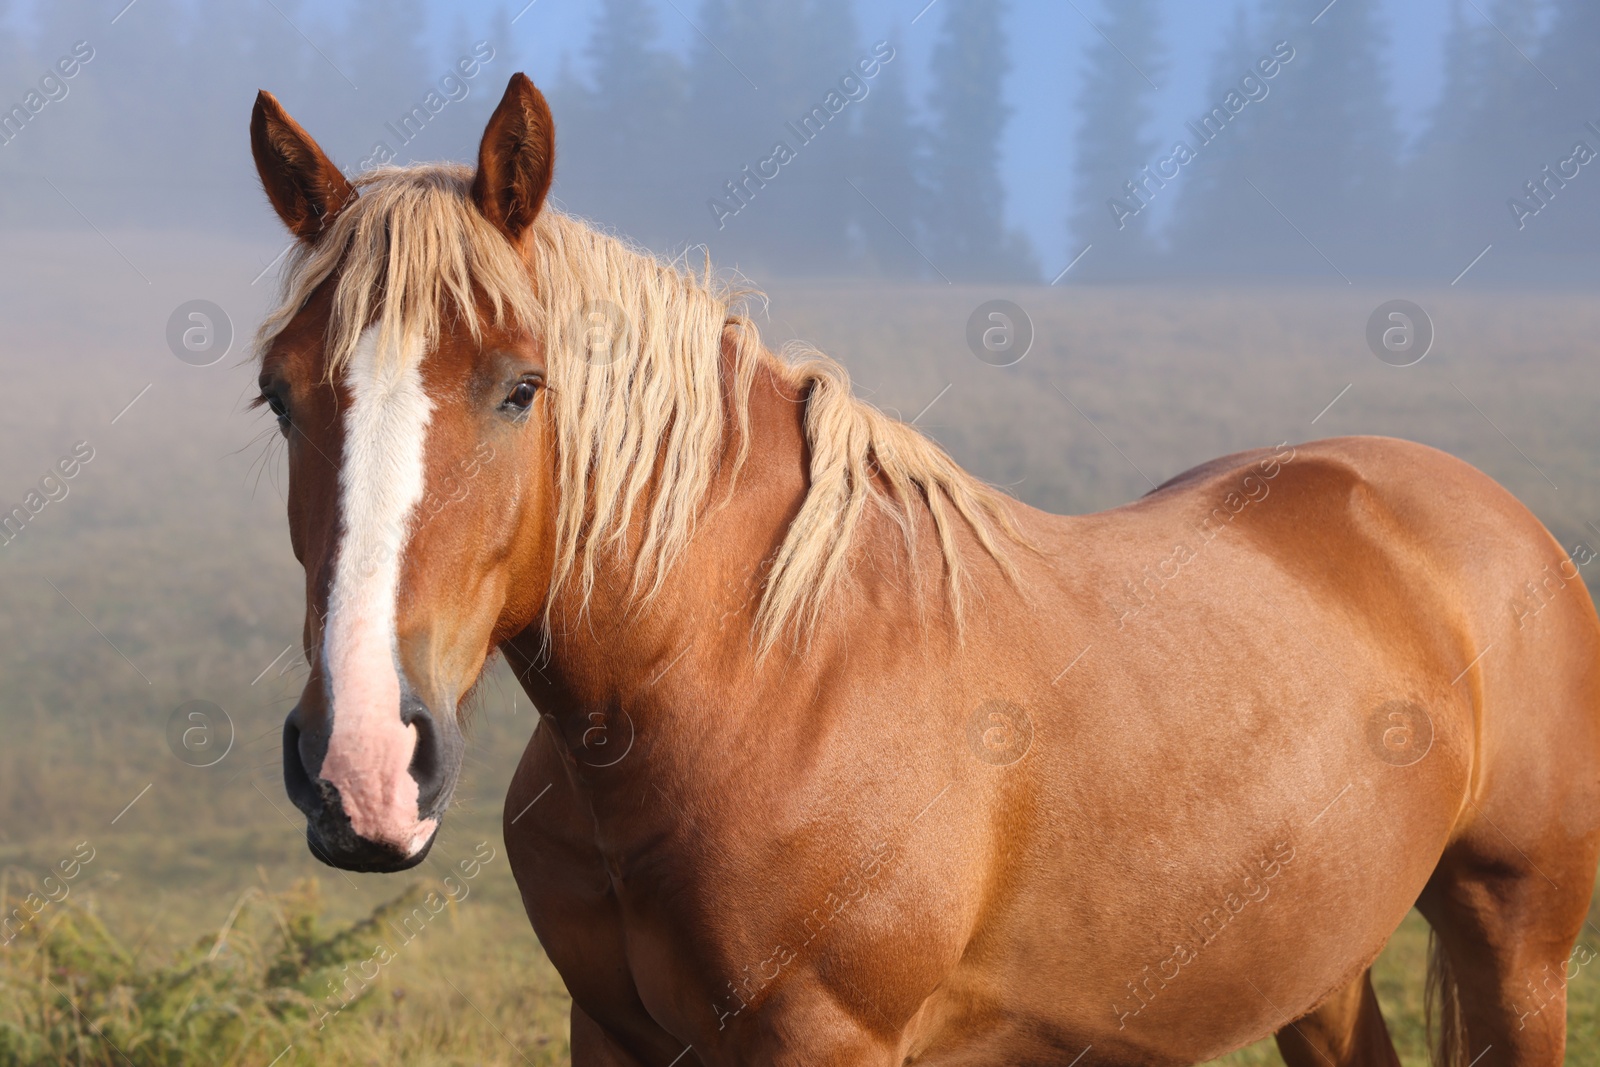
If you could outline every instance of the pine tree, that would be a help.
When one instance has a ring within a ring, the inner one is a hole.
[[[691,221],[690,240],[706,243],[723,263],[748,269],[782,262],[782,252],[773,260],[765,254],[775,245],[773,212],[779,184],[794,177],[788,173],[771,182],[748,179],[740,171],[764,157],[781,130],[785,106],[794,80],[774,45],[786,28],[792,36],[796,28],[784,15],[792,9],[780,0],[702,0],[695,23],[705,34],[691,44],[684,149],[692,159],[698,187],[693,202],[701,207]]]
[[[1110,20],[1090,50],[1079,97],[1075,194],[1067,221],[1073,243],[1078,249],[1093,242],[1095,251],[1082,265],[1083,275],[1116,275],[1148,265],[1156,250],[1149,229],[1150,212],[1127,215],[1127,183],[1136,180],[1142,168],[1154,163],[1155,141],[1143,133],[1151,118],[1150,95],[1162,69],[1158,37],[1159,3],[1155,0],[1128,0],[1111,6]],[[1147,195],[1155,195],[1157,182],[1144,185]]]
[[[593,90],[579,77],[571,53],[563,49],[553,78],[544,79],[537,83],[549,102],[556,124],[555,176],[550,199],[554,207],[606,225],[605,212],[611,190],[604,184],[609,177],[596,161],[604,149],[600,142],[601,124],[597,116]],[[492,98],[497,103],[503,93],[504,84],[496,82]],[[508,67],[507,77],[517,68]],[[642,242],[645,235],[634,235]]]
[[[1485,183],[1482,156],[1490,106],[1487,33],[1495,32],[1479,22],[1464,0],[1453,0],[1445,43],[1444,84],[1426,130],[1403,177],[1404,210],[1414,224],[1416,237],[1442,265],[1470,254],[1467,247],[1480,247],[1489,220],[1481,202],[1481,190]]]
[[[1365,267],[1392,271],[1405,248],[1395,240],[1400,138],[1378,53],[1382,39],[1378,0],[1341,0],[1314,27],[1305,25],[1304,5],[1296,0],[1275,0],[1269,41],[1285,43],[1294,56],[1272,82],[1270,98],[1248,105],[1259,113],[1245,116],[1257,133],[1246,169],[1258,191],[1255,237],[1265,257],[1257,266],[1317,274],[1330,272],[1325,255],[1346,275]],[[1239,132],[1228,128],[1222,138]]]
[[[326,149],[339,151],[338,162],[365,155],[375,138],[393,147],[400,161],[431,158],[433,138],[413,148],[412,143],[427,133],[432,117],[416,112],[433,84],[433,72],[421,41],[425,14],[423,0],[355,0],[351,7],[345,33],[347,58],[340,63],[359,90],[343,110],[347,118],[331,128],[328,138],[318,138]]]
[[[1600,7],[1580,0],[1549,0],[1551,15],[1547,34],[1537,52],[1538,69],[1557,86],[1567,108],[1585,108],[1600,88],[1600,71],[1594,62],[1596,45],[1600,42]],[[1512,26],[1514,31],[1526,35],[1544,5],[1525,0],[1518,7],[1531,9],[1521,12],[1520,24]],[[1555,102],[1553,95],[1546,102]]]
[[[695,231],[725,260],[745,268],[799,272],[838,271],[848,259],[849,189],[844,183],[851,151],[853,116],[838,84],[855,61],[854,23],[843,0],[744,0],[731,6],[726,0],[704,0],[697,23],[716,44],[697,45],[690,73],[688,150],[694,153],[703,211]]]
[[[1536,51],[1543,0],[1500,0],[1481,11],[1465,0],[1454,0],[1445,45],[1445,82],[1416,153],[1404,172],[1403,218],[1412,225],[1414,241],[1430,255],[1434,272],[1458,271],[1491,242],[1503,245],[1497,261],[1515,250],[1506,247],[1507,224],[1514,221],[1506,206],[1507,197],[1533,175],[1527,164],[1539,157],[1536,103],[1548,102],[1555,94],[1527,58]]]
[[[496,62],[501,66],[496,90],[502,90],[512,75],[520,71],[524,73],[522,55],[517,43],[512,18],[506,4],[502,2],[497,4],[491,17],[488,29],[488,40],[497,51]],[[503,93],[498,91],[493,94],[494,102],[498,102]]]
[[[1265,110],[1281,102],[1273,97],[1279,82],[1293,75],[1283,68],[1271,79],[1261,78],[1261,70],[1254,70],[1260,84],[1268,87],[1265,97],[1251,104],[1207,142],[1214,120],[1199,112],[1184,128],[1182,144],[1194,152],[1194,158],[1182,166],[1172,183],[1177,186],[1169,239],[1173,256],[1181,270],[1247,272],[1281,243],[1276,232],[1277,218],[1263,218],[1264,203],[1249,183],[1260,178],[1261,158],[1272,149],[1264,142]],[[1242,4],[1236,11],[1233,28],[1215,58],[1204,98],[1207,107],[1225,103],[1262,51],[1263,33]],[[1178,157],[1176,142],[1161,154],[1164,159]]]
[[[602,110],[620,122],[641,126],[638,109],[652,92],[658,92],[667,79],[668,58],[659,48],[659,29],[653,4],[646,0],[601,0],[595,26],[587,50],[594,74],[595,93]]]
[[[467,90],[466,98],[450,105],[449,135],[444,157],[476,163],[482,133],[493,110],[502,97],[510,77],[521,69],[518,49],[506,4],[495,5],[485,29],[474,33],[460,17],[451,39],[451,49],[444,58],[447,70],[464,58],[470,61],[478,58],[474,48],[490,57],[479,61],[478,72],[472,79],[462,78]]]
[[[927,273],[927,266],[917,249],[920,219],[927,207],[927,191],[921,179],[926,133],[915,124],[905,87],[906,69],[892,64],[880,70],[873,82],[870,95],[863,103],[854,172],[859,193],[849,192],[856,201],[856,226],[862,236],[864,262],[868,269],[888,276],[915,277]],[[900,38],[896,32],[888,40]]]
[[[1473,212],[1502,206],[1507,189],[1521,185],[1518,175],[1528,161],[1540,158],[1548,150],[1567,147],[1576,129],[1562,129],[1553,144],[1541,147],[1538,117],[1559,98],[1554,88],[1527,58],[1537,51],[1544,0],[1498,0],[1487,9],[1492,25],[1474,11],[1462,18],[1472,28],[1465,45],[1471,50],[1462,57],[1462,80],[1469,83],[1457,111],[1461,123],[1453,127],[1444,115],[1439,116],[1443,139],[1454,140],[1462,149],[1465,185],[1470,201],[1462,206]]]
[[[1445,41],[1444,81],[1439,99],[1432,112],[1426,141],[1449,145],[1462,146],[1475,131],[1474,121],[1481,118],[1488,104],[1490,67],[1492,56],[1487,36],[1495,31],[1477,20],[1475,13],[1469,14],[1468,0],[1452,0],[1449,26]]]
[[[1027,278],[1033,269],[1017,242],[1006,233],[1004,223],[1004,192],[999,173],[999,142],[1011,109],[1003,102],[1002,85],[1010,66],[1001,22],[1009,7],[1005,0],[946,0],[942,31],[934,53],[935,82],[929,98],[935,119],[929,165],[932,200],[930,211],[930,258],[947,277],[1000,280]]]
[[[677,170],[681,158],[674,150],[683,109],[684,80],[680,62],[661,48],[654,6],[647,0],[601,0],[587,52],[593,74],[593,90],[583,116],[582,157],[571,162],[583,176],[584,201],[596,218],[643,242],[653,244],[676,238],[672,217],[684,184]]]
[[[860,78],[855,63],[867,53],[859,44],[852,0],[811,0],[802,7],[801,38],[793,44],[799,58],[793,102],[782,116],[784,123],[795,123],[819,106],[833,116],[824,131],[809,144],[780,180],[793,183],[780,191],[783,227],[779,237],[794,269],[807,272],[838,273],[850,267],[854,253],[849,236],[858,198],[845,181],[856,153],[858,131],[866,98],[851,100],[851,86],[860,85],[855,94],[870,93],[871,83]],[[774,144],[766,144],[760,156],[768,157]],[[782,136],[782,122],[773,136]]]
[[[1553,0],[1548,34],[1534,56],[1538,70],[1520,56],[1515,57],[1522,86],[1503,101],[1502,122],[1520,124],[1527,132],[1522,169],[1507,179],[1524,203],[1540,207],[1537,216],[1524,218],[1525,227],[1516,231],[1520,243],[1533,249],[1565,255],[1592,254],[1600,239],[1600,181],[1589,171],[1600,171],[1600,163],[1590,163],[1581,168],[1582,177],[1561,183],[1562,162],[1573,158],[1577,143],[1583,141],[1591,151],[1600,151],[1600,137],[1586,124],[1598,118],[1594,104],[1600,91],[1600,6],[1580,0]],[[1502,207],[1508,224],[1514,221],[1508,205]]]

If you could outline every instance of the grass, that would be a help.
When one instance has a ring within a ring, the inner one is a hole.
[[[454,902],[443,887],[417,882],[355,922],[328,923],[319,882],[307,880],[279,893],[250,888],[240,895],[219,929],[155,958],[115,936],[92,904],[69,899],[17,936],[0,967],[0,1064],[166,1065],[269,1063],[475,1064],[504,1061],[547,1066],[566,1062],[569,1054],[560,994],[549,966],[496,956],[491,949],[502,916],[472,910],[470,893]],[[414,982],[470,946],[483,967],[455,978]],[[485,1023],[505,1045],[497,1049],[482,1036]]]
[[[93,442],[97,456],[0,558],[0,896],[18,908],[86,841],[95,857],[0,955],[0,1064],[358,1064],[554,1064],[567,1062],[566,994],[528,926],[503,856],[484,864],[467,897],[442,909],[333,1015],[327,987],[370,962],[394,921],[469,862],[482,842],[498,850],[500,797],[536,719],[498,667],[480,693],[462,791],[432,858],[410,877],[334,873],[311,860],[278,776],[278,729],[305,676],[289,646],[298,641],[303,579],[285,536],[280,458],[256,441],[267,422],[242,410],[254,373],[232,357],[203,370],[179,363],[164,347],[165,317],[182,301],[202,296],[226,307],[241,338],[259,316],[266,288],[249,282],[280,248],[175,242],[169,235],[112,234],[154,282],[134,277],[98,236],[0,235],[0,304],[9,332],[0,360],[0,503],[10,506],[78,439]],[[973,470],[1032,503],[1061,512],[1107,508],[1208,457],[1245,447],[1345,433],[1385,433],[1432,442],[1482,467],[1522,497],[1568,546],[1583,537],[1600,544],[1599,427],[1590,398],[1600,394],[1600,308],[1588,294],[1294,288],[1022,290],[814,283],[780,288],[763,331],[770,343],[803,336],[844,359],[864,393],[933,433]],[[1420,1011],[1426,928],[1411,915],[1376,965],[1378,992],[1407,1065],[1426,1063]],[[1403,371],[1377,362],[1362,339],[1370,310],[1396,295],[1422,302],[1439,328],[1435,352]],[[966,316],[993,296],[1016,300],[1035,323],[1034,350],[1013,368],[980,364],[965,347]],[[215,767],[189,768],[166,747],[167,717],[195,698],[218,703],[231,723],[231,749]],[[1569,1064],[1600,1066],[1600,968],[1587,967],[1571,985]],[[1279,1064],[1270,1042],[1227,1057],[1228,1064]]]

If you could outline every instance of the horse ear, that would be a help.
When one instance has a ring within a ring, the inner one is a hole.
[[[273,207],[291,232],[306,242],[312,241],[325,230],[335,217],[356,195],[356,190],[303,128],[290,117],[271,93],[259,91],[251,119],[252,152],[263,187]]]
[[[552,183],[554,160],[554,122],[545,98],[524,73],[513,73],[504,95],[488,122],[480,147],[478,169],[472,185],[472,199],[482,214],[515,244],[519,244],[541,208]]]

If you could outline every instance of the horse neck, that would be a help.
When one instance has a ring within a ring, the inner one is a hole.
[[[648,707],[659,699],[692,700],[686,689],[718,689],[756,674],[755,621],[766,570],[808,489],[803,394],[783,375],[777,360],[763,352],[749,392],[749,447],[743,464],[736,469],[742,434],[727,402],[721,461],[693,539],[671,566],[657,594],[642,602],[634,583],[643,522],[637,518],[622,550],[597,557],[593,586],[586,591],[578,580],[567,582],[550,605],[548,626],[531,628],[504,647],[540,710],[560,717],[606,707]],[[707,677],[703,670],[687,669],[662,682],[686,660],[700,661],[714,658],[731,677]],[[723,340],[723,381],[735,382],[732,333]]]

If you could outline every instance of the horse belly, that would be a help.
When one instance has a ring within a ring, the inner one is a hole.
[[[974,984],[994,991],[993,1002],[1009,1014],[1021,1047],[1048,1033],[1053,1044],[1079,1044],[1141,1063],[1191,1063],[1209,1059],[1271,1033],[1313,1007],[1371,964],[1420,893],[1442,852],[1455,811],[1429,791],[1398,790],[1344,769],[1350,779],[1302,804],[1247,804],[1260,818],[1228,818],[1216,808],[1157,813],[1149,825],[1108,827],[1095,854],[1058,839],[1049,842],[1028,866],[1040,873],[1018,889],[1013,907],[989,932],[994,942],[1010,946],[1008,958],[971,962],[987,974]],[[1375,806],[1364,814],[1357,801]]]

